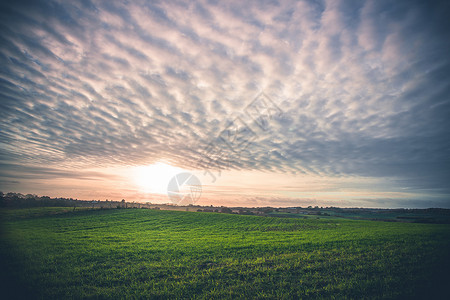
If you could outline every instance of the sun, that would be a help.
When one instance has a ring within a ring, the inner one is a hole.
[[[172,178],[178,174],[186,171],[186,170],[166,164],[166,163],[159,162],[154,164],[146,166],[140,166],[133,169],[134,180],[137,185],[142,192],[151,193],[163,194],[167,194],[167,190],[168,184]]]

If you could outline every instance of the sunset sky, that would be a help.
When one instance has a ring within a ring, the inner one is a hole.
[[[208,205],[259,206],[420,207],[450,207],[450,1],[155,1],[0,1],[0,191],[84,199],[105,199],[163,203],[170,202],[166,188],[172,177],[181,172],[192,172],[202,183],[202,194],[197,203]]]

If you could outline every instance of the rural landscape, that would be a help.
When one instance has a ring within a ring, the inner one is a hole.
[[[121,299],[357,299],[450,300],[450,0],[0,0],[0,300]]]
[[[2,292],[6,299],[230,299],[242,298],[271,299],[444,299],[448,293],[450,258],[450,210],[415,210],[411,212],[383,210],[388,219],[375,221],[358,219],[368,213],[354,209],[337,216],[327,214],[340,209],[326,208],[260,209],[265,215],[248,215],[252,208],[243,213],[217,213],[205,207],[190,212],[172,205],[172,210],[115,207],[111,209],[81,205],[76,207],[10,207],[1,209],[1,222]],[[433,219],[434,224],[422,223],[421,215]],[[387,220],[396,216],[411,217]],[[419,219],[414,222],[405,222],[414,218]]]

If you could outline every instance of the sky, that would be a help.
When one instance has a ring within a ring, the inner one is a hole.
[[[316,206],[405,208],[450,207],[450,3],[446,1],[291,1],[96,1],[92,0],[72,1],[0,1],[0,191],[84,199],[105,199],[160,203],[170,203],[167,184],[179,173],[193,174],[201,183],[202,193],[194,202],[201,205],[256,206]]]

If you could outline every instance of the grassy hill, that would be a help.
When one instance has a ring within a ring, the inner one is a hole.
[[[450,252],[450,225],[382,222],[327,217],[303,219],[138,209],[78,210],[63,208],[35,208],[2,211],[1,253],[2,291],[10,297],[25,297],[49,299],[78,298],[104,299],[109,298],[197,298],[201,299],[222,298],[283,298],[287,299],[304,298],[410,298],[435,297],[445,292],[445,284],[449,282]]]

